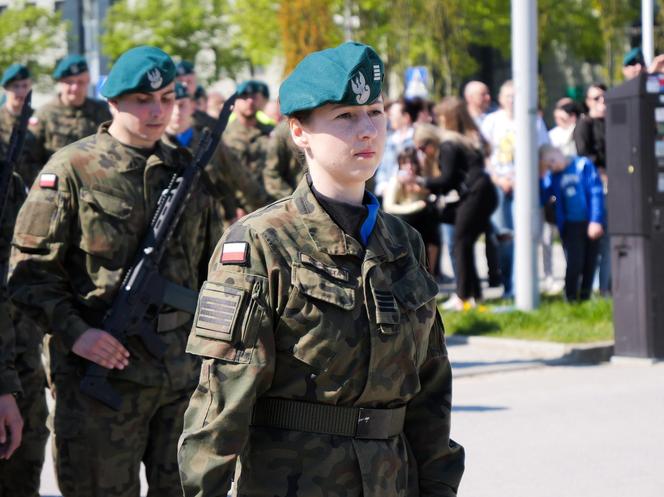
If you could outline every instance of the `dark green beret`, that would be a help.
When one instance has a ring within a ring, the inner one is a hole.
[[[195,72],[194,65],[191,61],[183,60],[176,65],[176,72],[177,76],[181,76],[185,75],[194,74]]]
[[[159,48],[148,46],[141,46],[129,50],[121,55],[114,64],[101,90],[101,94],[108,99],[117,97],[127,93],[150,93],[160,90],[170,84],[175,78],[175,65],[169,55]]]
[[[186,98],[190,98],[190,95],[188,89],[186,85],[180,83],[176,83],[175,88],[175,96],[176,100],[178,100]]]
[[[236,91],[238,98],[242,98],[243,95],[252,95],[258,93],[262,94],[264,97],[269,99],[269,88],[266,83],[258,80],[248,80],[241,83],[237,86]]]
[[[57,65],[52,75],[56,81],[66,77],[83,73],[88,71],[88,66],[86,60],[82,55],[72,54],[63,58]]]
[[[384,75],[384,66],[379,56],[370,46],[353,42],[347,42],[339,46],[310,54],[301,61],[280,87],[279,96],[281,112],[285,115],[290,115],[298,111],[313,109],[327,103],[335,103],[347,105],[363,105],[372,103],[381,94]]]
[[[640,47],[635,47],[626,54],[623,59],[623,66],[626,66],[638,64],[645,66],[644,56]]]
[[[20,64],[16,63],[9,66],[4,72],[0,81],[0,86],[7,87],[10,83],[30,78],[30,73],[27,67]]]
[[[202,85],[197,85],[196,89],[194,93],[194,98],[197,99],[203,98],[206,97],[206,92]]]

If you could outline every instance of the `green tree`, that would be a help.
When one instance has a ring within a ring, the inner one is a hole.
[[[105,24],[105,32],[102,38],[103,51],[113,61],[127,50],[136,46],[147,44],[158,46],[171,55],[193,61],[200,50],[205,49],[213,50],[215,57],[215,77],[223,69],[232,76],[246,61],[238,44],[234,42],[233,27],[228,24],[230,6],[226,0],[120,0],[109,9]]]
[[[29,66],[35,76],[49,72],[53,69],[53,59],[43,55],[50,49],[57,48],[57,40],[61,40],[61,44],[64,49],[65,41],[66,25],[61,19],[60,15],[35,6],[20,5],[5,9],[0,15],[0,71],[13,63],[18,62]]]

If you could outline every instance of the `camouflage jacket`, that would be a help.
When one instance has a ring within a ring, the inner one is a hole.
[[[25,360],[24,354],[30,347],[31,342],[27,336],[16,335],[11,316],[11,308],[6,289],[6,276],[8,267],[12,236],[15,222],[19,209],[26,197],[24,182],[19,175],[14,174],[11,183],[4,214],[0,226],[0,346],[0,395],[13,392],[21,392],[19,377],[20,366]]]
[[[262,180],[262,172],[265,166],[266,161],[268,144],[273,127],[259,123],[256,126],[248,128],[236,119],[229,123],[226,131],[223,136],[224,142],[239,159],[245,170],[250,172],[254,179],[258,183],[263,187]]]
[[[212,258],[186,351],[204,357],[200,381],[187,409],[178,457],[185,496],[225,496],[234,473],[238,495],[260,495],[374,497],[454,496],[463,471],[463,449],[449,439],[451,404],[451,370],[444,341],[444,330],[435,306],[437,286],[424,267],[424,245],[415,231],[396,218],[380,212],[366,251],[357,240],[342,232],[316,200],[304,179],[294,194],[238,221],[225,233]],[[269,398],[289,399],[321,404],[375,408],[407,407],[403,433],[383,440],[370,440],[250,425],[255,402]]]
[[[28,187],[32,184],[42,165],[37,154],[37,146],[35,137],[29,130],[26,136],[21,159],[15,171],[21,176]],[[13,116],[7,109],[5,106],[0,107],[0,154],[5,155],[13,129],[18,120],[18,116]]]
[[[222,139],[215,153],[205,169],[206,174],[210,184],[210,190],[217,200],[224,203],[224,215],[229,215],[234,218],[234,207],[241,207],[248,212],[253,211],[264,206],[269,202],[269,198],[262,188],[244,169],[235,155],[225,144]],[[201,136],[202,130],[194,126],[192,140],[188,149],[194,154],[197,149]],[[176,137],[166,134],[165,138],[169,144],[179,145]],[[228,197],[233,196],[232,202]]]
[[[301,152],[296,147],[292,140],[289,127],[287,121],[283,121],[275,128],[268,146],[265,167],[263,171],[263,179],[266,192],[276,200],[290,195],[295,189],[306,171],[306,165]]]
[[[17,219],[11,260],[12,272],[9,283],[11,298],[15,305],[53,335],[51,342],[51,374],[68,373],[82,365],[82,361],[69,351],[81,334],[91,326],[99,327],[128,267],[132,263],[155,210],[159,197],[172,177],[192,156],[184,149],[175,149],[161,142],[147,159],[137,151],[123,145],[112,137],[103,124],[97,134],[76,142],[56,153],[44,168],[30,191]],[[200,181],[170,241],[160,267],[160,275],[174,283],[197,290],[205,277],[205,267],[213,246],[221,235],[221,225],[211,198]],[[198,372],[197,359],[183,353],[192,315],[163,307],[160,311],[159,320],[168,315],[174,326],[162,331],[161,324],[153,323],[167,347],[165,358],[160,361],[149,355],[136,337],[130,337],[127,346],[131,354],[130,365],[123,371],[113,371],[110,376],[148,385],[160,385],[169,379],[174,388],[189,386]]]
[[[85,137],[95,134],[99,125],[112,118],[106,102],[87,98],[81,107],[65,106],[57,96],[53,100],[40,108],[30,120],[30,129],[35,136],[37,141],[36,155],[41,165],[45,164],[54,153],[65,146]]]

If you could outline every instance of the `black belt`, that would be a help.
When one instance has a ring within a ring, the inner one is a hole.
[[[251,426],[265,427],[350,437],[360,439],[387,439],[402,433],[406,411],[406,406],[390,409],[381,409],[350,407],[304,402],[285,399],[271,398],[257,400],[252,415]]]

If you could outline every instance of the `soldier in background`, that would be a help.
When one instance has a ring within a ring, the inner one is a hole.
[[[263,180],[266,192],[274,199],[279,199],[291,195],[306,172],[306,164],[302,151],[295,146],[292,139],[287,121],[282,121],[275,127],[268,145],[266,163],[263,173]]]
[[[0,84],[4,89],[6,99],[0,108],[0,153],[4,153],[3,148],[8,145],[12,131],[19,118],[25,99],[32,87],[32,81],[30,73],[26,66],[19,64],[12,64],[3,72]],[[18,165],[17,173],[21,176],[28,187],[32,184],[42,165],[35,156],[35,139],[34,134],[27,132],[21,160]]]
[[[238,161],[221,141],[212,159],[205,169],[209,190],[218,202],[221,217],[225,222],[225,228],[238,217],[242,216],[267,204],[268,199],[265,193],[241,167]],[[186,86],[176,83],[176,101],[170,121],[166,129],[165,140],[174,146],[180,146],[194,152],[200,143],[201,131],[193,126],[192,116],[194,108],[194,103]]]
[[[150,496],[180,497],[176,457],[177,436],[181,432],[183,411],[198,379],[199,359],[184,353],[192,315],[161,305],[156,319],[149,324],[167,347],[163,360],[150,355],[136,336],[129,337],[123,345],[100,326],[148,228],[163,190],[192,158],[184,148],[175,149],[160,141],[174,106],[175,66],[170,57],[156,47],[138,47],[123,54],[115,63],[101,91],[109,101],[114,121],[100,125],[98,132],[54,154],[33,185],[17,219],[11,258],[13,269],[9,284],[12,302],[52,334],[50,367],[57,398],[53,415],[55,463],[59,486],[64,497],[136,497],[140,492],[139,469],[141,461],[145,464]],[[198,291],[213,247],[222,232],[213,201],[201,183],[192,192],[187,208],[166,248],[159,270],[162,277],[177,285]],[[123,399],[119,412],[79,392],[81,372],[91,362],[112,370],[108,380]]]
[[[58,95],[49,103],[40,108],[30,120],[30,129],[37,139],[37,156],[41,165],[45,164],[54,153],[65,146],[95,133],[100,124],[111,119],[107,103],[87,97],[90,81],[90,76],[87,63],[84,57],[72,54],[62,59],[57,65],[52,75],[57,82]]]
[[[193,96],[198,90],[199,85],[198,84],[194,66],[192,62],[185,60],[181,60],[176,66],[176,81],[181,84],[187,87],[189,94]],[[216,121],[217,116],[213,117],[209,115],[206,111],[196,108],[193,114],[193,126],[201,132],[205,127],[212,129]],[[205,91],[201,86],[201,90]]]
[[[233,480],[236,486],[233,496],[342,496],[348,497],[455,496],[464,467],[464,449],[450,439],[451,369],[444,341],[443,325],[436,308],[437,285],[425,268],[425,247],[418,233],[398,218],[380,212],[377,200],[364,186],[380,162],[386,138],[386,121],[382,99],[383,63],[369,46],[349,42],[336,48],[307,55],[280,88],[280,101],[295,143],[304,150],[309,172],[292,195],[238,221],[224,233],[210,262],[208,277],[201,291],[195,320],[186,351],[204,357],[201,379],[187,410],[178,455],[185,497],[225,496]]]
[[[267,152],[270,135],[274,128],[272,124],[263,124],[257,118],[257,113],[266,102],[269,97],[265,83],[249,80],[238,85],[236,90],[237,96],[234,107],[234,118],[229,124],[223,138],[225,143],[240,160],[243,166],[262,187],[264,187],[262,174],[266,164]]]

